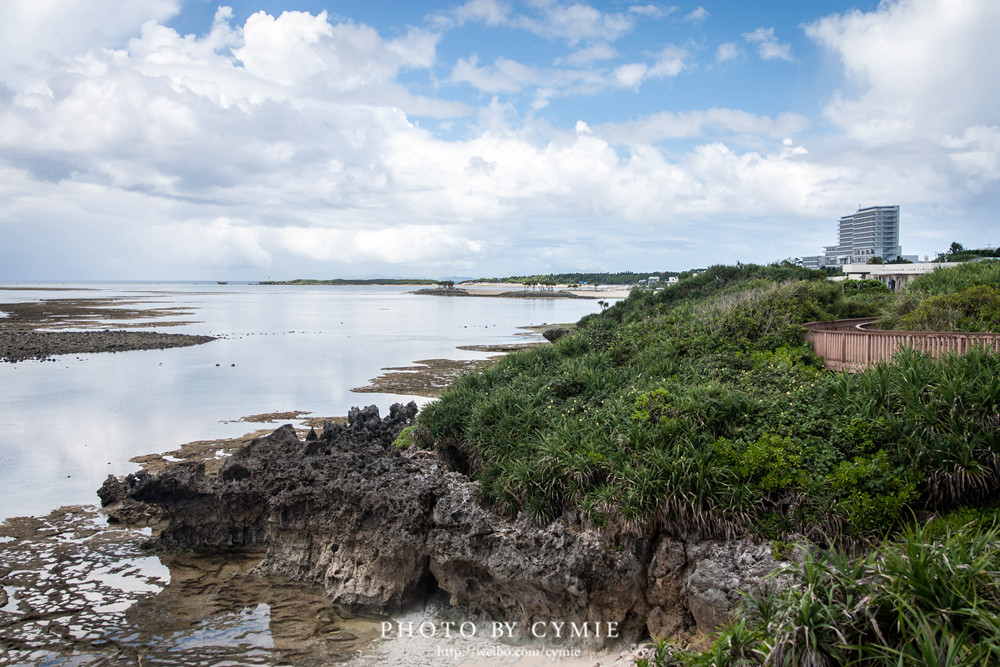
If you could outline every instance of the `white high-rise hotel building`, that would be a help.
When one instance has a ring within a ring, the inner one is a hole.
[[[825,254],[820,256],[802,257],[803,266],[814,268],[826,266],[839,266],[847,264],[864,264],[874,257],[878,257],[887,262],[900,258],[902,251],[899,241],[899,205],[861,208],[854,214],[841,217],[838,224],[838,244],[825,247]]]

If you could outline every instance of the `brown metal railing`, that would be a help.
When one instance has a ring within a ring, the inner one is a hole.
[[[951,353],[963,354],[975,347],[984,347],[1000,354],[1000,333],[959,333],[869,330],[865,328],[876,322],[876,318],[860,318],[827,322],[812,322],[804,325],[804,340],[812,345],[815,354],[823,359],[826,369],[838,371],[844,370],[853,371],[862,370],[881,361],[889,360],[900,348],[907,347],[938,357]]]

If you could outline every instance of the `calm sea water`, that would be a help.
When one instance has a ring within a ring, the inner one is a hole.
[[[456,346],[524,341],[518,326],[571,322],[600,308],[595,300],[452,298],[412,295],[407,287],[274,286],[194,284],[85,284],[61,286],[67,291],[0,290],[0,302],[61,298],[131,297],[144,300],[138,308],[189,307],[194,313],[173,319],[195,321],[181,326],[154,328],[159,331],[223,336],[209,344],[177,349],[63,356],[52,362],[0,363],[0,520],[11,516],[40,515],[63,505],[97,503],[96,490],[109,473],[121,475],[138,469],[128,460],[136,455],[169,451],[186,442],[242,435],[259,427],[255,424],[225,422],[254,414],[299,410],[319,416],[345,415],[351,406],[377,404],[384,415],[391,403],[427,399],[399,395],[351,393],[352,388],[364,385],[385,367],[410,365],[415,360],[435,358],[470,359],[488,355],[458,350]]]

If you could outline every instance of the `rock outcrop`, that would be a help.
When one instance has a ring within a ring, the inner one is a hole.
[[[710,631],[724,621],[739,590],[752,586],[775,565],[768,548],[744,542],[727,543],[669,538],[618,538],[613,544],[607,536],[559,521],[543,527],[497,515],[481,504],[478,484],[458,472],[447,470],[430,452],[398,451],[391,443],[416,414],[416,404],[395,405],[383,420],[374,406],[351,410],[347,425],[326,424],[321,434],[302,441],[288,424],[236,451],[213,478],[200,463],[177,462],[157,474],[141,472],[106,482],[100,494],[112,517],[125,521],[161,513],[169,522],[157,538],[163,548],[267,548],[261,572],[298,581],[319,582],[336,603],[359,612],[393,612],[415,605],[439,588],[468,619],[506,621],[524,632],[536,622],[616,623],[619,637],[636,639],[644,635],[690,637]]]
[[[569,330],[563,327],[554,327],[543,332],[543,337],[550,342],[555,342],[569,333]]]

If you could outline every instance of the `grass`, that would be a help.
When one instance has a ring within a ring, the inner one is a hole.
[[[879,323],[880,328],[937,331],[962,331],[979,332],[1000,331],[1000,259],[962,264],[918,277],[908,287],[903,297],[889,306]]]
[[[897,528],[914,509],[940,510],[995,500],[1000,489],[1000,382],[1000,358],[980,352],[937,362],[911,351],[865,373],[836,375],[823,371],[801,340],[801,322],[841,317],[852,293],[867,295],[874,289],[845,290],[816,273],[782,267],[719,267],[657,294],[643,293],[581,322],[580,330],[548,346],[512,354],[490,369],[460,378],[438,401],[421,411],[417,440],[442,451],[458,467],[479,479],[487,502],[508,515],[523,514],[542,523],[564,516],[590,527],[639,535],[662,530],[726,536],[750,532],[773,540],[799,533],[843,541],[876,541]]]
[[[861,558],[852,558],[834,551],[810,557],[780,573],[792,585],[769,586],[745,598],[739,619],[717,631],[707,652],[680,651],[661,641],[646,666],[687,665],[691,667],[737,665],[864,665],[872,667],[906,665],[966,666],[1000,664],[1000,530],[997,526],[977,527],[969,525],[958,530],[946,529],[942,534],[931,528],[912,528]]]
[[[920,317],[930,326],[953,326],[969,313],[968,303],[987,304],[974,314],[984,328],[1000,329],[992,320],[991,291],[1000,286],[1000,262],[976,262],[922,277],[900,298],[870,283],[836,284],[822,273],[789,266],[714,267],[665,290],[638,292],[601,313],[584,318],[576,331],[551,345],[511,354],[487,370],[462,376],[437,401],[424,408],[407,440],[440,451],[447,461],[480,481],[485,501],[501,512],[545,523],[558,518],[615,535],[681,534],[723,538],[750,534],[785,545],[806,536],[815,553],[787,575],[797,584],[764,591],[747,602],[745,618],[722,629],[710,651],[695,654],[663,649],[651,664],[734,665],[914,664],[930,660],[943,665],[997,664],[1000,632],[998,536],[994,525],[1000,493],[1000,357],[980,350],[936,360],[908,349],[862,374],[827,373],[802,342],[803,322],[865,316]],[[926,516],[944,517],[925,526]]]

